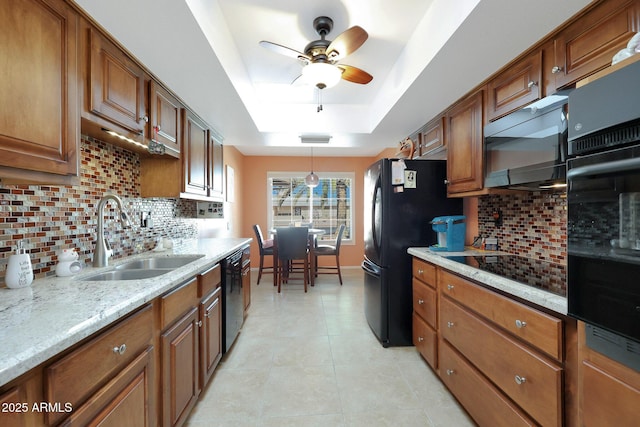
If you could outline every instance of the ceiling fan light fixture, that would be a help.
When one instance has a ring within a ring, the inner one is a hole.
[[[340,81],[342,73],[340,69],[333,65],[326,63],[319,62],[315,63],[310,63],[302,69],[302,75],[306,81],[321,89],[333,87]]]

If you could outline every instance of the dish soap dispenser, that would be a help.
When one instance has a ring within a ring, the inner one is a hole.
[[[31,285],[33,278],[33,273],[31,261],[29,255],[23,247],[22,241],[19,241],[17,246],[16,253],[9,257],[5,278],[5,282],[8,288],[22,288]]]

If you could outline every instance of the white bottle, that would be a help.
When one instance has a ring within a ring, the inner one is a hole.
[[[9,259],[5,276],[5,283],[8,288],[22,288],[31,285],[34,277],[30,256],[22,246],[22,242],[20,240],[15,254],[10,256]]]

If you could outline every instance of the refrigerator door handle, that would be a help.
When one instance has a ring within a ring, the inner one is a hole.
[[[380,252],[381,248],[380,238],[383,230],[378,230],[376,220],[377,215],[382,215],[384,212],[377,212],[377,208],[382,209],[381,202],[382,204],[381,196],[382,190],[382,186],[381,177],[377,178],[374,188],[371,213],[372,217],[371,218],[372,238],[377,255],[379,257],[378,262],[381,262],[381,256]],[[379,225],[382,226],[382,220]]]

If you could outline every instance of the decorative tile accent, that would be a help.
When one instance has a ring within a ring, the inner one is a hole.
[[[77,248],[81,262],[91,264],[97,225],[97,208],[100,198],[107,193],[114,193],[122,199],[132,226],[124,230],[117,220],[117,213],[114,202],[108,202],[105,211],[105,235],[114,250],[114,258],[119,258],[151,250],[159,237],[184,238],[197,238],[196,205],[195,201],[157,198],[146,199],[140,197],[140,160],[138,154],[123,149],[83,135],[81,142],[80,165],[80,186],[0,185],[0,277],[3,281],[8,260],[19,240],[23,240],[25,247],[31,255],[35,277],[39,278],[54,274],[58,250],[65,248]],[[141,228],[140,212],[152,212],[153,228]]]
[[[537,192],[518,193],[511,195],[496,195],[480,196],[478,206],[479,233],[484,237],[497,237],[499,244],[499,249],[507,252],[532,258],[545,260],[554,263],[566,265],[567,251],[567,207],[566,194],[562,192]],[[502,227],[497,227],[494,222],[493,212],[500,212],[502,216]]]

